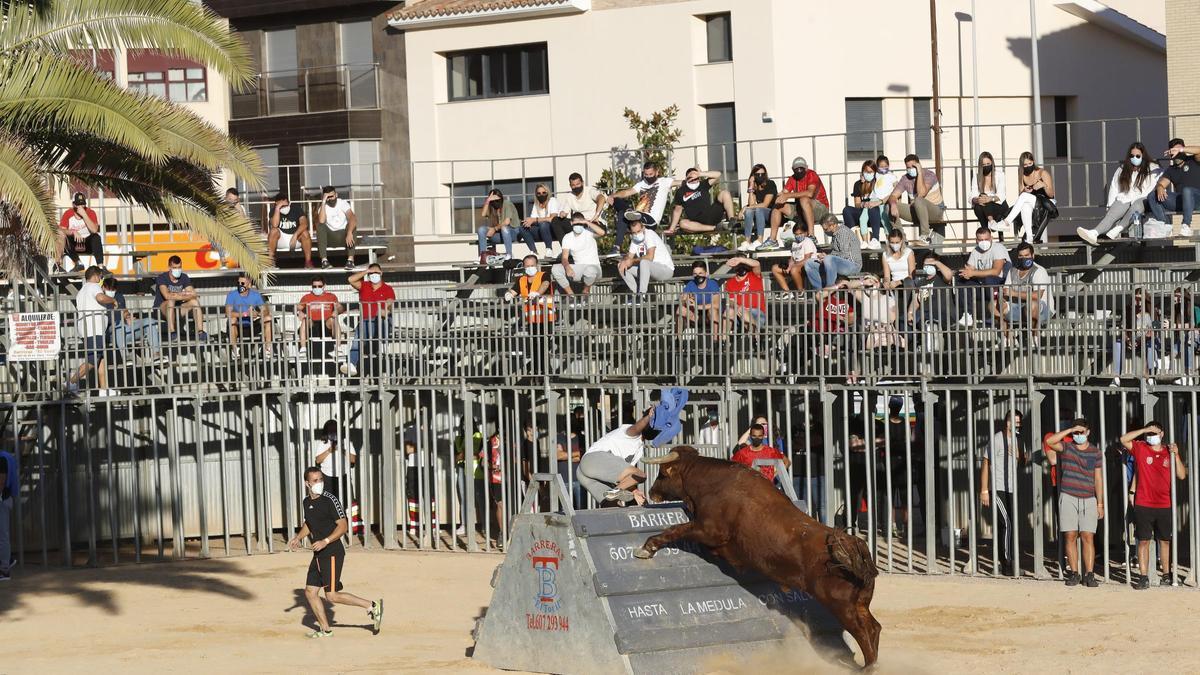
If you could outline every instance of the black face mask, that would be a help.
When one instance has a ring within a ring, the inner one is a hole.
[[[536,198],[539,203],[545,203],[548,199],[548,195],[537,195]]]
[[[755,174],[755,181],[756,185],[760,186],[765,186],[768,180],[766,174]]]
[[[337,202],[337,197],[333,197],[325,200],[325,203],[330,206],[335,206]]]
[[[807,172],[807,169],[803,168],[798,168],[794,170],[793,174],[796,179],[803,179]]]
[[[707,282],[707,277],[701,276],[694,276],[693,279],[698,287],[703,287]]]
[[[1032,165],[1028,166],[1024,166],[1022,169],[1023,174],[1027,176],[1032,174],[1036,170],[1036,166]]]
[[[574,195],[578,196],[582,194],[584,187],[582,186],[576,188],[572,188],[571,191]]]
[[[748,269],[742,266],[738,266],[734,271],[735,275],[739,277],[745,277],[748,273]]]
[[[239,292],[243,293],[247,292],[248,288],[249,287],[245,284],[238,284],[238,286]]]
[[[657,177],[653,176],[648,176],[644,175],[643,177],[643,181],[648,184],[652,184],[656,181]]]
[[[982,174],[986,176],[992,174],[994,167],[993,165],[983,165],[981,169]]]
[[[754,447],[758,447],[762,445],[764,441],[764,438],[760,438],[750,437],[749,440],[750,445]]]

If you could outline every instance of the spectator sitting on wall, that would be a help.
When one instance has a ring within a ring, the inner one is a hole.
[[[1000,292],[1002,300],[997,306],[997,314],[1006,339],[1011,342],[1011,325],[1028,320],[1032,329],[1033,348],[1038,348],[1040,332],[1056,311],[1049,272],[1035,262],[1034,247],[1026,241],[1016,247],[1016,259]]]
[[[134,317],[128,308],[125,295],[118,290],[115,277],[110,276],[103,279],[102,287],[107,295],[114,299],[115,305],[110,328],[113,343],[117,351],[123,354],[128,346],[138,339],[144,339],[149,343],[152,363],[167,363],[168,359],[163,356],[161,350],[161,338],[157,320],[149,316]]]
[[[1008,214],[1003,221],[1007,227],[1014,227],[1015,219],[1019,216],[1023,224],[1022,232],[1017,236],[1032,244],[1034,237],[1034,209],[1040,197],[1054,202],[1055,192],[1052,176],[1048,169],[1038,166],[1031,152],[1026,151],[1020,155],[1021,173],[1019,180],[1020,193]]]
[[[1081,581],[1087,588],[1098,587],[1094,572],[1095,556],[1094,534],[1099,520],[1105,518],[1105,509],[1102,470],[1103,458],[1100,450],[1087,441],[1092,428],[1085,418],[1075,419],[1071,427],[1050,436],[1045,442],[1048,462],[1058,467],[1058,503],[1059,529],[1064,534],[1068,567],[1065,577],[1066,586],[1078,585]],[[1082,567],[1080,561],[1079,540],[1082,540]]]
[[[570,174],[568,180],[569,192],[558,198],[561,210],[558,215],[564,218],[574,219],[577,212],[586,222],[604,226],[603,213],[607,205],[607,199],[605,195],[593,187],[585,184],[582,176],[578,172]]]
[[[1110,239],[1117,239],[1127,227],[1144,212],[1144,205],[1147,197],[1157,184],[1160,172],[1156,166],[1152,168],[1144,146],[1139,142],[1134,142],[1129,148],[1125,158],[1113,175],[1108,192],[1106,213],[1094,229],[1079,227],[1076,231],[1079,237],[1093,246],[1098,245],[1098,237],[1104,236]]]
[[[898,228],[891,231],[888,235],[888,250],[882,254],[882,277],[883,287],[889,289],[896,289],[906,285],[911,287],[916,265],[914,252],[907,244],[903,230]]]
[[[692,267],[692,279],[686,283],[680,296],[680,304],[677,311],[676,326],[677,333],[681,336],[686,326],[696,324],[698,328],[703,325],[706,314],[712,337],[720,339],[721,334],[721,306],[720,285],[710,277],[704,261],[696,261]]]
[[[225,204],[242,217],[248,218],[248,214],[245,206],[241,200],[240,191],[235,187],[231,187],[226,190],[224,198]],[[228,259],[227,252],[217,244],[213,243],[213,249],[218,254],[220,270],[228,269]]]
[[[1164,155],[1169,161],[1169,165],[1164,170],[1153,195],[1149,200],[1149,205],[1157,224],[1165,225],[1167,221],[1166,210],[1182,214],[1182,224],[1179,230],[1179,237],[1192,237],[1191,225],[1196,206],[1200,201],[1200,162],[1195,158],[1200,152],[1200,146],[1187,146],[1182,139],[1175,138],[1168,141],[1168,148]]]
[[[829,287],[835,284],[839,276],[855,274],[861,271],[862,263],[860,241],[850,228],[840,224],[836,215],[828,213],[822,217],[821,225],[831,243],[831,249],[828,254],[818,253],[807,261],[804,266],[810,289],[820,289]]]
[[[862,324],[862,349],[850,348],[851,364],[848,381],[855,383],[861,366],[856,362],[861,356],[884,357],[887,350],[906,346],[904,339],[898,331],[897,321],[899,315],[898,304],[894,294],[882,288],[880,280],[874,274],[866,274],[859,280],[840,280],[835,287],[850,290],[859,306],[859,318]]]
[[[1148,568],[1151,538],[1159,542],[1158,560],[1161,574],[1160,585],[1173,585],[1170,551],[1173,529],[1172,479],[1187,480],[1187,470],[1176,443],[1165,444],[1163,426],[1154,420],[1142,428],[1132,430],[1121,436],[1120,442],[1133,459],[1136,467],[1136,485],[1132,487],[1134,514],[1140,575],[1133,584],[1135,589],[1142,590],[1149,587]]]
[[[228,293],[225,300],[225,307],[231,343],[235,343],[231,351],[231,357],[237,360],[239,353],[236,344],[241,337],[248,337],[252,339],[257,336],[263,343],[265,356],[269,357],[273,356],[272,337],[272,324],[269,306],[259,291],[253,287],[253,281],[248,273],[243,272],[238,275],[237,287]]]
[[[1173,290],[1172,301],[1164,327],[1172,357],[1177,359],[1182,358],[1185,376],[1178,382],[1184,386],[1193,386],[1195,380],[1194,365],[1197,348],[1200,343],[1200,308],[1195,304],[1192,293],[1188,287],[1178,286]]]
[[[975,216],[980,226],[995,229],[997,221],[1003,220],[1010,208],[1006,199],[1006,187],[1004,171],[996,166],[992,155],[988,150],[980,153],[976,170],[970,179],[971,191],[969,198]]]
[[[690,168],[686,171],[684,183],[675,191],[670,227],[662,233],[667,236],[675,234],[680,228],[687,233],[710,233],[720,227],[726,227],[735,215],[732,198],[728,190],[719,190],[715,204],[712,199],[712,186],[721,182],[721,172],[717,171],[702,172],[697,168]]]
[[[539,184],[535,186],[534,199],[529,206],[528,215],[522,223],[523,230],[522,237],[527,233],[535,240],[540,238],[545,248],[545,257],[553,258],[553,245],[567,229],[567,221],[560,215],[561,207],[555,197],[551,195],[548,187],[544,184]],[[531,247],[531,251],[537,250]]]
[[[153,306],[161,310],[166,320],[169,340],[174,341],[178,339],[176,308],[190,311],[199,341],[206,342],[208,336],[204,328],[204,320],[198,294],[192,285],[190,277],[183,271],[181,258],[177,255],[172,255],[168,261],[168,271],[159,275],[155,281],[156,295]]]
[[[733,257],[726,263],[732,268],[733,276],[726,280],[724,289],[729,299],[726,310],[727,329],[731,330],[735,326],[739,325],[745,330],[756,332],[766,326],[767,318],[767,309],[760,261],[745,257]]]
[[[313,327],[320,325],[334,337],[336,350],[341,344],[341,327],[338,318],[344,310],[336,295],[326,288],[326,282],[323,275],[316,275],[310,281],[310,292],[302,296],[296,308],[296,312],[299,319],[297,333],[299,348],[295,354],[297,358],[306,350],[308,338]]]
[[[907,171],[898,181],[891,196],[891,216],[910,222],[917,226],[921,238],[928,240],[932,233],[931,225],[945,223],[945,205],[939,181],[934,171],[923,167],[920,162],[920,158],[915,154],[909,154],[903,159]],[[900,202],[901,197],[907,195],[909,199],[908,203]]]
[[[351,275],[348,280],[349,284],[359,292],[360,320],[355,339],[350,351],[348,363],[342,365],[340,369],[342,373],[352,377],[357,375],[360,358],[365,343],[371,353],[378,354],[382,349],[381,341],[390,333],[390,316],[396,297],[391,286],[383,282],[381,267],[373,262],[367,269]]]
[[[968,328],[974,326],[975,316],[983,317],[987,315],[989,301],[992,297],[994,289],[1004,284],[1011,262],[1008,250],[993,241],[993,233],[988,227],[980,226],[976,231],[976,245],[971,251],[963,268],[957,272],[957,284],[960,288],[958,292],[961,315],[958,325]]]
[[[299,245],[305,255],[305,268],[313,268],[312,253],[312,244],[308,218],[302,206],[292,206],[286,194],[280,191],[275,197],[268,213],[269,226],[268,251],[273,253],[278,250],[295,251]]]
[[[58,271],[63,271],[61,265],[64,254],[74,262],[72,273],[84,270],[78,253],[83,252],[92,257],[96,266],[104,270],[104,260],[103,241],[96,212],[88,207],[85,195],[81,192],[76,192],[73,196],[71,207],[64,212],[60,220],[59,245],[54,267]]]
[[[785,218],[789,220],[802,220],[813,231],[817,223],[822,222],[829,210],[829,203],[825,188],[818,174],[809,168],[807,160],[803,157],[795,157],[792,163],[792,174],[785,182],[784,188],[774,201],[774,208],[770,217],[771,230],[769,238],[761,244],[758,250],[768,251],[778,249],[778,232]]]
[[[794,238],[791,247],[791,254],[786,264],[772,263],[771,272],[776,284],[783,292],[783,299],[791,299],[804,289],[805,267],[809,260],[814,259],[818,254],[815,242],[810,235],[807,225],[802,221],[796,221],[793,227]]]
[[[1143,361],[1143,374],[1148,377],[1154,373],[1161,350],[1158,332],[1161,327],[1161,309],[1142,287],[1136,287],[1129,302],[1121,309],[1119,319],[1120,325],[1114,336],[1112,345],[1113,367],[1115,376],[1110,386],[1119,387],[1126,360],[1130,357],[1136,355]]]
[[[556,319],[553,300],[553,287],[550,281],[550,275],[540,270],[537,256],[531,253],[524,257],[522,272],[515,280],[512,287],[504,293],[504,300],[511,302],[519,297],[525,305],[524,311],[527,322],[533,325],[549,325]]]
[[[513,250],[514,234],[517,230],[519,217],[516,208],[499,189],[492,188],[484,201],[479,214],[482,223],[478,229],[478,250],[481,257],[486,253],[488,246],[503,243],[506,253],[495,258],[495,262],[500,264],[513,258]],[[530,251],[536,253],[536,243],[528,229],[521,229],[521,234]]]
[[[643,164],[642,179],[629,188],[617,191],[608,196],[607,201],[617,215],[616,243],[612,252],[618,253],[631,223],[636,221],[653,228],[661,221],[668,199],[668,194],[673,183],[671,178],[661,176],[655,163],[648,161]],[[636,200],[630,201],[635,196]]]
[[[955,272],[942,259],[941,255],[931,249],[924,257],[920,268],[915,271],[913,279],[916,290],[912,295],[907,308],[907,324],[921,326],[933,321],[945,327],[947,318],[951,316],[948,308],[951,302],[947,289],[953,286]]]
[[[785,467],[790,467],[790,460],[775,447],[766,444],[766,428],[760,423],[755,422],[750,428],[746,442],[738,447],[730,458],[732,462],[739,463],[758,471],[768,480],[774,482],[776,477],[776,467],[772,465],[755,466],[754,462],[761,459],[770,460],[781,460]]]
[[[76,315],[76,328],[81,341],[85,359],[69,377],[66,383],[67,394],[74,396],[79,393],[80,383],[94,369],[99,368],[97,375],[99,387],[98,395],[115,395],[107,389],[107,371],[102,367],[105,348],[105,335],[109,321],[109,312],[116,307],[115,300],[104,292],[100,284],[103,272],[98,266],[91,266],[85,271],[84,282],[75,297]]]
[[[347,439],[339,439],[340,434],[336,419],[329,419],[323,424],[319,437],[312,450],[313,464],[319,466],[324,476],[324,489],[346,503],[350,503],[349,482],[342,484],[343,475],[348,478],[357,460],[357,453],[352,443]]]
[[[890,194],[878,195],[878,185],[882,179],[875,161],[869,159],[863,162],[859,179],[855,181],[852,190],[853,205],[847,205],[842,212],[843,222],[850,228],[857,224],[863,248],[877,250],[881,248],[880,237],[880,230],[886,218],[890,229],[890,220],[888,216],[888,202]]]
[[[581,282],[583,286],[581,294],[587,296],[602,273],[596,237],[604,236],[605,230],[598,221],[586,219],[582,213],[576,212],[572,214],[571,229],[561,240],[561,261],[551,267],[551,276],[566,295],[571,296],[575,295],[571,282]]]
[[[747,200],[742,210],[744,225],[743,233],[745,241],[739,246],[739,250],[746,251],[754,250],[763,243],[766,227],[770,219],[773,204],[778,194],[778,188],[775,182],[769,178],[764,164],[756,164],[752,169],[747,185]]]
[[[636,293],[635,301],[642,301],[648,292],[650,281],[666,281],[674,276],[674,265],[669,248],[658,234],[652,230],[641,220],[629,221],[629,229],[631,236],[631,243],[626,256],[618,265],[618,272],[623,278],[630,291]]]
[[[327,250],[330,243],[344,242],[347,255],[345,267],[347,271],[354,269],[357,221],[357,217],[350,202],[340,198],[335,186],[325,186],[322,190],[322,203],[318,206],[316,216],[319,254],[322,268],[327,269],[331,267],[328,259]]]

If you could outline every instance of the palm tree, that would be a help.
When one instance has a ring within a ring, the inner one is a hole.
[[[54,257],[59,235],[53,201],[56,186],[74,180],[145,208],[171,222],[185,224],[194,232],[225,249],[256,277],[270,264],[264,243],[247,218],[224,204],[215,179],[223,169],[253,186],[261,186],[262,167],[255,152],[185,108],[150,95],[125,90],[69,56],[72,49],[109,48],[149,48],[192,59],[223,75],[234,86],[242,86],[253,78],[247,47],[210,10],[191,0],[0,0],[0,274],[17,269],[29,252]]]

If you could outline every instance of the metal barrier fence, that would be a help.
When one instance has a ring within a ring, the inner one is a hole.
[[[82,316],[71,310],[61,315],[64,348],[55,360],[10,363],[3,388],[30,398],[56,398],[81,372],[84,395],[190,394],[316,386],[322,390],[380,382],[385,386],[483,381],[512,383],[543,378],[597,382],[618,379],[688,382],[709,379],[809,381],[822,378],[854,383],[951,379],[973,382],[1026,379],[1190,387],[1196,382],[1200,324],[1196,282],[1129,284],[1089,283],[1061,277],[1044,287],[1025,287],[1044,294],[1037,304],[1011,297],[999,286],[930,286],[879,291],[864,290],[851,280],[832,292],[714,294],[711,309],[689,309],[690,296],[670,287],[640,299],[604,288],[587,297],[556,296],[509,303],[498,297],[500,287],[476,289],[472,298],[450,297],[447,289],[428,289],[429,299],[412,298],[365,308],[345,301],[336,316],[321,315],[319,305],[301,311],[296,304],[268,304],[252,316],[228,315],[225,307],[200,306],[175,308],[176,335],[169,331],[163,309],[145,308]],[[81,335],[104,335],[88,343]]]
[[[325,390],[284,385],[273,391],[105,398],[87,402],[0,403],[0,424],[20,460],[14,550],[22,565],[91,564],[273,552],[301,524],[302,472],[323,449],[320,428],[333,419],[343,450],[331,460],[332,488],[350,508],[353,546],[478,551],[503,549],[507,525],[533,472],[559,473],[578,507],[594,506],[574,475],[579,452],[620,422],[632,422],[652,401],[653,388],[639,381],[596,385],[545,382],[529,386],[373,386]],[[1189,470],[1197,466],[1200,431],[1195,390],[1151,392],[1024,383],[982,386],[887,383],[866,387],[820,382],[792,385],[771,377],[762,381],[693,386],[679,442],[695,445],[706,455],[727,458],[752,421],[766,419],[769,444],[787,457],[796,493],[812,516],[865,537],[883,570],[907,573],[1058,577],[1064,568],[1051,467],[1041,442],[1044,434],[1068,428],[1076,416],[1092,420],[1092,442],[1104,452],[1101,492],[1108,508],[1097,534],[1097,575],[1124,584],[1137,567],[1129,525],[1128,487],[1142,469],[1129,466],[1117,438],[1155,418]],[[1196,587],[1198,485],[1192,474],[1171,482],[1171,584]],[[1006,474],[985,504],[980,491],[984,459]]]

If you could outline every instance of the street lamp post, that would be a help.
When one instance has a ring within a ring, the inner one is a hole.
[[[1036,0],[1030,0],[1031,50],[1033,113],[1033,150],[1035,157],[1035,161],[1038,165],[1042,165],[1043,159],[1040,76],[1038,54],[1038,36],[1036,20]]]
[[[937,14],[936,0],[930,0],[930,14],[932,65],[932,129],[935,173],[941,178],[942,153],[941,144],[940,77],[939,79],[938,54]]]

